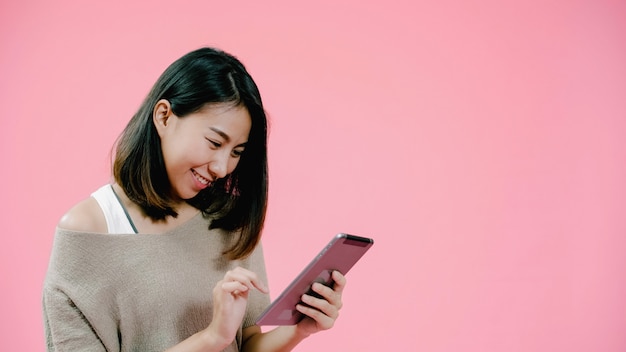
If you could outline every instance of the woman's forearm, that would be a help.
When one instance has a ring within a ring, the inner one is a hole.
[[[205,329],[193,335],[182,341],[176,345],[166,350],[165,352],[211,352],[213,351],[218,352],[223,350],[228,344],[228,343],[225,344],[213,336]]]
[[[254,326],[247,329],[254,329],[254,331],[250,337],[244,340],[244,344],[242,350],[244,352],[285,352],[290,351],[302,341],[310,335],[303,332],[295,326],[281,326],[267,332],[263,333],[258,326]],[[247,335],[245,331],[243,335]]]

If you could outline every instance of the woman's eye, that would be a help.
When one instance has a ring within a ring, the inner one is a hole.
[[[207,139],[212,146],[213,144],[213,147],[217,148],[221,147],[221,143],[217,142],[213,140]]]
[[[244,151],[242,150],[233,150],[232,154],[233,156],[238,158],[239,157],[243,154]]]

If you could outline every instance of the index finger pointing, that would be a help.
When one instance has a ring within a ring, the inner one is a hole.
[[[263,282],[259,279],[257,274],[245,268],[238,267],[232,270],[227,273],[227,279],[231,280],[235,280],[240,282],[248,286],[253,287],[264,293],[270,292]]]

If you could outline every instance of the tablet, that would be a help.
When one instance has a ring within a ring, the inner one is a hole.
[[[314,282],[319,282],[332,287],[331,272],[336,270],[345,275],[373,244],[373,239],[341,233],[332,238],[331,240],[322,250],[289,285],[267,308],[257,319],[256,324],[276,326],[297,324],[305,315],[296,310],[296,304],[301,303],[301,296],[307,292],[312,293],[311,286]]]

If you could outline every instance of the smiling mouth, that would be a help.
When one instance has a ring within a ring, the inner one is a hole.
[[[204,177],[195,171],[196,170],[191,169],[192,173],[199,182],[205,185],[208,185],[211,181],[211,180]]]

